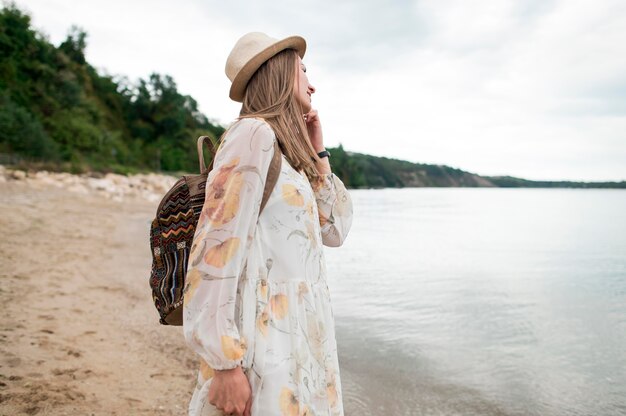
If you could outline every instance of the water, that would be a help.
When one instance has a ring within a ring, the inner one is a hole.
[[[419,189],[351,190],[355,214],[351,232],[343,247],[326,251],[342,369],[347,414],[538,415],[626,415],[626,190],[418,188]]]

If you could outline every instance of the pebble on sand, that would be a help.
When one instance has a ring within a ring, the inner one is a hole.
[[[35,172],[10,169],[0,165],[0,182],[14,181],[25,181],[37,187],[46,186],[54,186],[66,189],[72,192],[83,194],[97,194],[109,199],[120,201],[130,197],[138,197],[153,202],[160,200],[176,181],[175,177],[167,175],[151,173],[126,176],[118,174],[108,173],[100,178],[91,177],[87,175],[78,175],[62,172],[49,172],[44,170]]]

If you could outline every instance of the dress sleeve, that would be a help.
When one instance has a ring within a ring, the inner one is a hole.
[[[240,336],[235,318],[235,302],[239,277],[243,268],[256,227],[267,174],[274,152],[275,135],[269,126],[261,121],[253,119],[242,119],[234,124],[224,138],[216,154],[213,168],[208,175],[204,205],[198,222],[189,256],[184,293],[183,320],[183,330],[186,343],[212,368],[217,370],[230,369],[242,364],[242,360],[246,349],[246,340]]]
[[[342,245],[351,227],[353,210],[352,202],[349,194],[342,181],[333,173],[322,174],[313,182],[312,187],[315,194],[318,210],[323,244],[330,247],[337,247]]]

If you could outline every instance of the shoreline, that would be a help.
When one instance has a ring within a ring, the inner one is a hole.
[[[54,172],[33,168],[23,169],[15,168],[8,168],[0,164],[0,183],[14,180],[25,181],[31,183],[43,183],[65,188],[73,192],[85,194],[96,192],[109,199],[121,201],[130,196],[139,196],[150,201],[158,201],[183,173],[174,176],[156,173],[138,173],[127,175],[95,172],[79,174],[75,174],[64,172]],[[609,189],[620,190],[626,189],[626,181],[583,182],[567,181],[535,181],[518,179],[527,185],[503,183],[499,186],[475,186],[453,185],[439,186],[435,185],[390,187],[386,186],[366,186],[348,187],[348,191],[381,190],[434,189],[465,189],[469,190],[482,189],[500,189],[577,190],[605,190]]]
[[[25,170],[11,169],[0,164],[0,184],[16,182],[21,182],[37,189],[43,189],[49,187],[61,188],[70,192],[82,195],[98,195],[104,198],[119,202],[129,198],[139,198],[151,202],[158,202],[176,181],[178,178],[168,175],[152,173],[146,174],[135,174],[128,176],[111,173],[94,175],[84,174],[74,174],[63,172],[51,172],[44,170]]]

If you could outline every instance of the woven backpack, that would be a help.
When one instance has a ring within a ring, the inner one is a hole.
[[[215,148],[210,138],[202,135],[197,141],[200,170],[200,175],[187,175],[180,178],[165,195],[158,206],[156,216],[151,224],[150,237],[150,245],[153,259],[149,282],[151,287],[153,300],[160,317],[159,322],[164,325],[182,326],[183,291],[189,255],[197,223],[204,204],[206,183],[208,175],[213,166]],[[268,171],[259,214],[263,209],[278,179],[281,163],[281,152],[275,140],[274,145],[274,155]],[[209,167],[204,166],[203,143],[208,145],[213,157]]]

